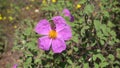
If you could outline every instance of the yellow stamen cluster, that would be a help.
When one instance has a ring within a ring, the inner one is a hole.
[[[49,33],[49,37],[53,39],[55,39],[57,36],[57,32],[55,30],[51,30]]]

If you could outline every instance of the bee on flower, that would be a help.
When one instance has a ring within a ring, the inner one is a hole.
[[[51,46],[53,52],[56,53],[60,53],[66,49],[66,45],[65,42],[66,40],[70,40],[72,36],[71,28],[70,27],[66,22],[64,18],[60,16],[56,16],[52,18],[54,25],[55,23],[55,28],[51,28],[51,27],[48,20],[44,19],[39,21],[35,28],[35,32],[39,34],[44,35],[38,39],[38,44],[39,48],[47,51],[50,49]]]

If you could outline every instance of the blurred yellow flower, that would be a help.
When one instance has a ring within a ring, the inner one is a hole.
[[[57,0],[52,0],[53,3],[57,2],[55,1]]]
[[[82,8],[81,7],[81,5],[79,4],[77,4],[76,9]]]
[[[27,6],[26,9],[27,10],[31,9]]]
[[[15,24],[14,26],[15,30],[17,27]]]
[[[101,7],[101,3],[99,3],[98,6]]]
[[[1,15],[0,18],[1,21],[3,19]]]
[[[33,7],[33,5],[30,5],[30,7]]]
[[[46,0],[43,0],[42,3],[42,4],[46,4],[47,3]]]
[[[6,20],[6,17],[3,17],[3,20]]]
[[[14,18],[10,16],[8,17],[10,21],[14,20],[12,19]]]
[[[36,0],[31,0],[33,2]]]

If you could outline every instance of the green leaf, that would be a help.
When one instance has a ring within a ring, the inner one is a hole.
[[[25,51],[25,55],[26,57],[30,56],[29,57],[34,55],[30,52],[29,51]]]
[[[117,55],[116,53],[116,57],[120,59],[120,48],[117,48],[116,51]]]
[[[120,64],[120,62],[116,60],[115,62],[114,60],[114,64]]]
[[[73,63],[71,59],[69,59],[66,61],[70,64],[72,64]]]
[[[26,43],[25,47],[26,46],[27,46],[29,50],[30,48],[32,50],[36,49],[35,43],[31,41],[31,42]]]
[[[32,62],[32,58],[30,56],[28,59],[27,57],[26,63],[28,63],[28,64]]]
[[[73,47],[73,48],[75,51],[76,53],[78,51],[78,47]]]
[[[89,4],[85,6],[84,11],[86,14],[92,13],[94,10],[94,6]]]
[[[114,61],[115,59],[115,57],[111,54],[108,55],[109,60]]]
[[[104,40],[100,40],[100,44],[103,45],[104,45],[105,41],[104,43]]]
[[[84,63],[83,66],[83,68],[89,68],[89,64],[88,63]]]
[[[31,56],[30,58],[29,56],[23,64],[24,68],[32,68],[31,64],[32,60]]]
[[[83,4],[88,0],[80,0],[81,1],[78,3]]]
[[[81,34],[84,38],[85,32],[88,28],[89,30],[89,26],[84,26],[81,30]]]
[[[91,43],[91,46],[95,46],[97,42],[96,40],[95,42]]]
[[[39,59],[35,59],[35,63],[38,64],[36,63],[41,64],[41,59],[37,58]]]
[[[104,56],[101,54],[97,54],[97,56],[102,62],[106,60]]]
[[[94,54],[92,58],[94,62],[98,57],[102,62],[106,60],[104,56],[101,54],[96,54],[95,56]]]
[[[109,17],[110,16],[108,12],[109,11],[103,11],[103,13],[105,17]]]
[[[79,37],[75,36],[71,38],[73,39],[72,40],[76,43],[78,43],[78,38]]]
[[[94,54],[92,58],[94,62],[97,58],[96,54],[95,56]]]
[[[82,24],[83,24],[85,20],[84,21],[84,17],[82,17],[79,19],[79,23]]]
[[[25,32],[24,30],[24,35],[25,35],[29,36],[31,33],[32,29],[30,28],[26,28]]]
[[[101,50],[99,49],[97,49],[97,52],[101,52]]]
[[[78,43],[78,37],[79,35],[74,32],[76,31],[72,31],[73,36],[72,39],[75,43]]]
[[[97,31],[97,38],[98,36],[101,40],[104,36],[100,30],[98,33]]]
[[[108,21],[107,26],[111,28],[116,26],[110,21]]]
[[[117,65],[113,68],[120,68],[120,66]]]
[[[94,62],[94,68],[99,68],[99,65],[98,64]]]
[[[107,62],[102,62],[99,64],[100,68],[103,68],[107,66],[108,65],[110,64]]]
[[[94,24],[96,31],[100,31],[101,28],[101,24],[99,20],[94,20]]]
[[[114,41],[109,41],[108,43],[109,45],[113,45],[114,43]]]
[[[108,31],[107,30],[108,26],[107,28],[105,24],[102,24],[101,27],[102,33],[103,31],[104,36],[108,36]]]

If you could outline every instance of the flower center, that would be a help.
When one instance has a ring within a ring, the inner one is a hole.
[[[57,36],[57,32],[55,30],[51,30],[49,33],[49,37],[53,39],[55,39]]]

